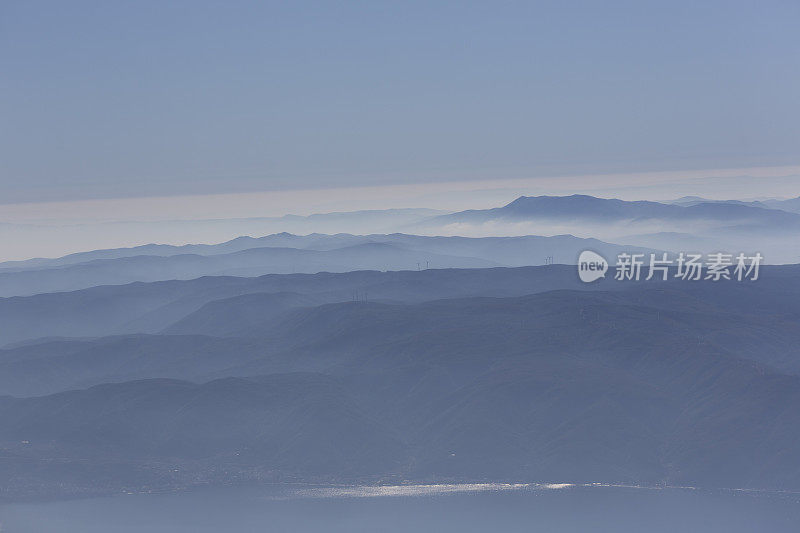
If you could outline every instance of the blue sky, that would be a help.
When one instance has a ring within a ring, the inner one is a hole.
[[[0,203],[216,193],[568,175],[798,164],[800,160],[800,37],[800,3],[793,1],[741,2],[145,2],[42,2],[6,0],[0,4]]]

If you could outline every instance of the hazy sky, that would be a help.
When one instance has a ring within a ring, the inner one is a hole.
[[[242,192],[263,190],[419,183],[423,181],[517,179],[546,175],[787,165],[800,163],[800,1],[654,2],[339,2],[164,2],[45,2],[5,0],[0,5],[0,204],[96,198]]]

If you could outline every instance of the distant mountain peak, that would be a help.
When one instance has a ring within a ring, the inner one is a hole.
[[[599,198],[590,195],[578,194],[571,195],[564,195],[560,196],[552,195],[548,195],[528,196],[524,195],[520,196],[505,206],[506,207],[525,204],[533,202],[567,202],[582,201],[599,202],[608,201],[608,199]]]

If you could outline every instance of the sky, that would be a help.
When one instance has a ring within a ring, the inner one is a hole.
[[[653,2],[306,2],[163,2],[48,2],[5,0],[0,5],[0,218],[11,204],[147,197],[187,197],[273,191],[412,186],[422,184],[583,176],[586,190],[602,187],[606,176],[641,173],[640,184],[648,185],[647,173],[800,165],[800,42],[800,3],[795,1]]]

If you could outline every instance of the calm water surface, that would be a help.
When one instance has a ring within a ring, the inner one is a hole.
[[[800,532],[800,495],[678,489],[643,489],[614,487],[506,486],[415,486],[395,488],[280,488],[270,487],[209,489],[177,494],[140,494],[57,502],[0,505],[0,522],[3,533],[30,533],[229,532],[439,532],[640,532]]]

